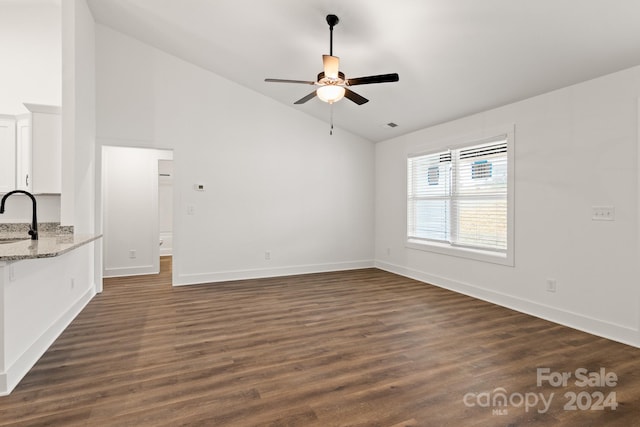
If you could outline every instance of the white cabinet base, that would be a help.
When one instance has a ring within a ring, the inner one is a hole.
[[[55,257],[22,260],[13,262],[0,262],[0,396],[9,394],[57,338],[96,294],[93,271],[94,243],[92,242]]]

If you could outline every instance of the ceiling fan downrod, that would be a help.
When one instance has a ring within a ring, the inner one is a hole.
[[[336,15],[330,14],[326,16],[326,20],[330,28],[330,56],[333,56],[333,27],[339,23],[339,19]]]

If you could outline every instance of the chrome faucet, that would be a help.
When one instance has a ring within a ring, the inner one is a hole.
[[[31,240],[38,240],[37,217],[37,203],[35,197],[30,193],[26,191],[20,190],[15,190],[5,194],[2,198],[0,205],[0,214],[3,214],[5,209],[5,202],[7,198],[13,194],[20,193],[24,194],[30,197],[32,201],[32,221],[29,232],[27,233],[31,236]]]

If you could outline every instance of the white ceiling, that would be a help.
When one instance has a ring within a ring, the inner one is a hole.
[[[395,72],[399,73],[400,82],[352,87],[354,91],[370,99],[369,103],[359,106],[345,99],[334,105],[335,125],[375,142],[519,100],[640,64],[640,0],[346,0],[87,0],[97,21],[299,110],[329,122],[330,107],[316,98],[302,105],[292,103],[313,90],[311,86],[264,82],[264,77],[313,81],[322,69],[322,54],[329,54],[329,28],[325,20],[327,14],[336,14],[341,19],[334,31],[334,55],[341,57],[341,69],[348,78]],[[400,125],[393,130],[385,126],[390,121]]]

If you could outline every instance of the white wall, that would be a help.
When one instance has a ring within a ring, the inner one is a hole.
[[[30,198],[25,195],[20,194],[16,194],[9,197],[6,201],[4,214],[0,216],[0,223],[30,223],[32,214],[32,203]],[[37,207],[37,215],[39,223],[46,222],[60,222],[60,206],[61,200],[60,195],[36,195]]]
[[[26,102],[35,104],[54,105],[61,105],[61,7],[53,1],[39,2],[0,2],[0,64],[0,114],[19,114],[28,112],[22,104]]]
[[[527,100],[386,141],[376,146],[376,197],[375,256],[379,267],[491,301],[561,323],[624,342],[640,345],[639,321],[640,317],[638,230],[638,170],[637,99],[640,94],[640,68],[633,68]],[[489,128],[515,123],[515,268],[405,248],[406,198],[406,158],[408,153],[439,146],[443,141],[462,135],[478,135]],[[615,207],[615,222],[592,221],[592,206],[610,205]],[[557,293],[546,292],[547,278],[557,279]]]
[[[174,284],[180,284],[371,266],[373,262],[373,180],[374,148],[372,143],[343,131],[328,135],[328,125],[206,71],[155,49],[103,26],[97,24],[97,138],[101,145],[174,149]],[[193,190],[196,183],[205,184],[205,192]],[[267,251],[271,259],[264,259]],[[193,215],[186,213],[192,207]]]

